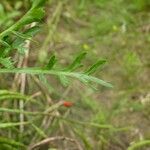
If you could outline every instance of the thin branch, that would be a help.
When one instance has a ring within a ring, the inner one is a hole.
[[[35,148],[40,147],[43,145],[48,144],[54,141],[59,140],[63,140],[64,141],[65,140],[76,144],[78,148],[78,150],[82,150],[81,146],[80,145],[77,141],[77,140],[67,137],[60,136],[54,137],[47,138],[35,144],[28,149],[31,150]]]

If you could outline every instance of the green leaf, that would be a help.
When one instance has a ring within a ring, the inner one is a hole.
[[[43,130],[42,130],[34,124],[31,124],[32,126],[36,131],[42,138],[47,138],[47,136],[44,132]]]
[[[3,46],[11,48],[9,47],[12,47],[8,44],[10,43],[8,43],[4,40],[0,40],[0,42]]]
[[[14,29],[10,31],[14,31],[19,29],[26,25],[31,23],[34,22],[38,21],[38,22],[42,19],[45,14],[45,10],[44,12],[43,8],[34,8],[36,9],[32,9],[27,12],[16,24],[12,27]]]
[[[81,81],[85,82],[85,83],[89,82],[93,82],[107,87],[111,87],[112,88],[113,86],[111,84],[104,81],[98,78],[94,77],[93,76],[78,72],[69,72],[65,71],[53,70],[46,70],[38,68],[16,68],[14,69],[0,69],[0,73],[19,73],[34,74],[49,74],[51,75],[71,77],[78,79]]]
[[[39,32],[40,28],[39,30],[39,26],[35,26],[31,28],[30,28],[23,33],[23,34],[19,32],[13,31],[13,35],[14,33],[17,37],[16,40],[12,43],[12,47],[13,49],[17,49],[20,54],[25,54],[25,52],[27,49],[25,46],[26,42],[25,44],[26,40],[31,40],[32,37],[38,32]]]
[[[87,150],[93,150],[93,149],[92,145],[87,137],[87,135],[85,135],[85,133],[76,128],[74,128],[73,132],[74,130],[74,132],[82,141],[83,142],[86,149]]]
[[[46,1],[47,0],[32,0],[32,8],[40,7],[43,6]]]
[[[69,76],[72,76],[78,79],[83,82],[87,83],[88,82],[92,82],[97,83],[104,86],[112,88],[113,87],[110,83],[106,82],[105,81],[95,77],[88,75],[81,73],[83,74],[78,73],[74,73]]]
[[[18,45],[17,50],[21,55],[25,55],[25,54],[28,49],[29,48],[25,47],[25,43],[21,43],[23,44]]]
[[[39,26],[36,26],[32,27],[25,31],[24,34],[30,37],[32,37],[37,34],[40,30],[40,27]]]
[[[9,100],[7,101],[12,100],[24,100],[26,103],[30,101],[31,102],[35,102],[33,103],[39,104],[39,102],[29,96],[28,96],[18,93],[5,90],[0,90],[0,102],[2,100],[6,100],[4,101]]]
[[[28,15],[30,15],[27,17],[31,17],[29,20],[31,19],[32,23],[34,21],[40,21],[43,17],[45,15],[45,11],[44,11],[43,7],[39,7],[39,8],[32,9],[32,11],[30,11]]]
[[[15,31],[12,31],[13,34],[17,36],[17,38],[24,40],[22,41],[29,39],[30,37],[25,34]]]
[[[89,75],[94,73],[94,72],[98,70],[98,68],[103,66],[106,62],[106,60],[100,60],[98,61],[94,64],[86,71],[84,72]]]
[[[13,62],[12,62],[10,57],[6,58],[0,58],[0,64],[1,64],[6,68],[12,68],[10,69],[14,68]]]
[[[10,47],[3,47],[2,49],[1,47],[0,58],[4,58],[7,57],[10,52],[11,52],[12,48]]]
[[[62,85],[65,87],[69,85],[69,83],[70,83],[68,78],[66,76],[62,75],[58,76]]]
[[[11,122],[7,122],[9,123],[0,123],[0,129],[5,128],[11,128],[16,126],[25,125],[29,123],[27,122],[15,122],[17,123]]]
[[[0,144],[5,144],[10,146],[15,147],[20,149],[22,147],[23,150],[25,147],[25,145],[19,142],[17,142],[11,139],[3,137],[0,137]]]
[[[46,69],[47,69],[51,70],[55,64],[56,62],[57,61],[55,56],[54,55],[52,56],[51,57],[46,67]]]
[[[42,5],[40,5],[44,3],[44,1],[42,0],[42,1],[40,0],[36,1],[38,0],[34,1],[33,6],[24,16],[22,16],[20,20],[15,23],[15,24],[11,26],[6,30],[1,33],[0,34],[0,40],[3,40],[3,38],[9,35],[11,35],[9,34],[13,31],[16,31],[20,29],[21,28],[22,28],[26,25],[31,23],[34,22],[38,21],[39,22],[43,17],[45,13],[45,12]]]
[[[27,100],[27,96],[24,96],[20,94],[21,95],[17,94],[1,94],[0,97],[0,101],[3,100],[7,100],[8,99],[9,100],[14,99],[18,99]]]
[[[2,4],[0,4],[0,17],[4,16],[5,14],[4,8]]]
[[[76,69],[82,66],[81,63],[81,62],[85,57],[87,53],[85,52],[82,53],[76,57],[72,64],[64,70],[69,71],[71,71]]]
[[[40,74],[39,77],[39,79],[50,92],[55,91],[53,87],[49,84],[49,82],[46,77],[42,74]]]
[[[12,48],[15,49],[17,49],[20,54],[25,54],[25,52],[27,49],[25,46],[26,42],[25,44],[25,39],[19,37],[17,38],[16,39],[12,44]]]
[[[3,150],[18,150],[18,148],[13,147],[7,144],[5,144],[1,143],[0,145],[0,149]]]

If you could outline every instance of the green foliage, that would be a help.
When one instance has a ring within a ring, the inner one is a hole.
[[[4,137],[0,137],[0,146],[1,150],[5,150],[3,149],[8,150],[17,150],[18,148],[21,149],[19,148],[23,149],[26,149],[25,145],[22,144],[11,139],[6,138]]]
[[[5,101],[8,100],[8,101],[11,100],[15,100],[13,99],[18,100],[20,100],[21,99],[27,102],[29,101],[34,102],[35,102],[35,100],[28,96],[15,92],[13,92],[5,90],[0,90],[0,101],[5,100]]]
[[[39,75],[39,79],[51,90],[45,75],[54,75],[58,77],[63,85],[66,86],[71,82],[70,78],[75,78],[82,82],[91,86],[92,82],[108,87],[112,87],[112,85],[102,80],[92,76],[92,74],[98,70],[105,62],[104,60],[100,60],[92,65],[89,69],[82,69],[83,65],[82,62],[86,56],[86,52],[81,53],[73,60],[71,64],[66,67],[57,68],[57,60],[54,54],[51,56],[46,66],[42,68],[43,67],[35,68],[34,67],[28,68],[15,68],[15,65],[13,61],[11,61],[11,55],[16,49],[19,54],[23,55],[27,52],[26,42],[30,40],[34,42],[31,38],[38,33],[40,29],[38,24],[43,18],[44,14],[44,10],[43,6],[46,1],[44,0],[32,0],[32,5],[30,9],[15,23],[1,33],[0,34],[1,51],[0,54],[0,62],[3,67],[0,68],[0,73],[11,73],[15,74],[22,73],[37,75]],[[50,106],[46,111],[41,110],[40,112],[33,112],[25,110],[21,110],[16,108],[1,107],[0,110],[1,114],[12,114],[15,116],[20,115],[25,115],[27,122],[17,122],[14,116],[12,121],[9,118],[9,117],[0,124],[0,129],[8,129],[12,133],[14,129],[18,133],[17,129],[19,125],[20,126],[28,126],[26,127],[32,126],[29,132],[36,131],[35,139],[37,137],[47,138],[47,135],[43,128],[38,126],[38,124],[34,124],[34,121],[39,119],[43,115],[47,115],[54,110],[59,108],[60,104]],[[0,90],[0,102],[6,101],[9,107],[12,103],[18,103],[18,101],[24,101],[25,107],[27,107],[27,102],[34,102],[37,104],[30,96],[26,96],[22,94],[17,93],[4,90]],[[82,139],[84,144],[87,149],[92,149],[92,147],[86,138],[81,131],[78,131],[78,136]],[[12,147],[12,140],[6,143],[2,140],[3,148],[8,149],[17,149],[17,142],[13,141],[15,146]],[[59,122],[57,120],[54,124],[54,128],[52,127],[53,132],[58,125]],[[33,23],[37,21],[36,26],[31,27],[26,25]],[[75,70],[80,69],[80,72]],[[24,149],[23,144],[18,146],[22,146]]]
[[[0,26],[4,27],[2,26],[6,27],[5,28],[10,26],[14,23],[13,18],[20,16],[20,12],[18,10],[14,10],[10,12],[8,12],[6,13],[4,8],[2,4],[0,4]]]
[[[100,60],[98,61],[89,68],[85,73],[87,73],[89,75],[94,73],[98,68],[103,66],[106,62],[106,60]]]
[[[85,57],[87,53],[85,52],[84,52],[80,54],[74,59],[75,60],[71,63],[73,64],[69,64],[71,65],[66,69],[64,70],[72,71],[82,66],[81,63],[81,62]]]
[[[34,124],[32,124],[32,126],[35,130],[40,136],[40,137],[47,138],[47,136],[43,131],[43,130],[38,127]]]
[[[11,122],[7,122],[9,123],[1,123],[0,125],[0,129],[7,128],[11,128],[16,126],[25,125],[29,123],[27,122],[15,122],[17,123]]]
[[[37,68],[16,68],[14,69],[0,69],[0,73],[19,73],[34,74],[47,74],[59,76],[72,77],[77,79],[81,81],[86,84],[91,82],[95,83],[108,87],[112,87],[112,85],[111,84],[104,81],[95,77],[89,75],[85,75],[87,74],[80,72],[82,73],[78,72],[80,73],[76,72],[72,72],[57,70],[48,70]]]
[[[88,150],[92,150],[93,148],[93,147],[88,138],[86,135],[82,133],[83,132],[79,130],[81,129],[74,129],[74,132],[78,135],[76,136],[80,136],[79,137],[83,142],[85,146],[86,149]]]
[[[60,78],[61,82],[65,85],[67,85],[69,83],[67,77],[66,79],[67,76],[74,77],[86,84],[90,82],[94,82],[108,87],[112,87],[111,84],[107,83],[104,81],[94,77],[90,76],[90,74],[95,72],[99,66],[103,64],[105,62],[103,61],[99,61],[95,64],[88,70],[87,69],[86,73],[77,73],[71,72],[74,70],[82,66],[81,63],[86,54],[85,52],[77,56],[70,66],[69,66],[63,71],[56,70],[52,70],[52,69],[56,62],[55,56],[53,56],[51,57],[45,70],[43,69],[30,68],[24,69],[18,69],[8,70],[10,69],[8,68],[13,68],[13,65],[9,59],[10,58],[2,58],[0,62],[3,65],[8,69],[1,69],[0,72],[3,73],[7,73],[5,72],[12,73],[20,73],[22,72],[32,74],[49,74],[58,75]],[[35,21],[38,21],[42,19],[44,15],[44,13],[42,5],[43,5],[45,1],[43,0],[39,0],[37,1],[33,1],[31,9],[16,23],[12,26],[0,34],[0,39],[4,44],[2,45],[6,45],[7,52],[8,54],[11,49],[18,49],[18,53],[19,52],[22,54],[24,54],[26,49],[24,46],[25,45],[25,41],[35,35],[39,30],[39,28],[38,27],[34,27],[30,28],[25,32],[23,34],[16,31],[18,30],[26,25]],[[11,45],[4,40],[4,38],[10,35],[12,33],[16,35],[17,37],[13,42]],[[4,52],[6,56],[6,54],[5,50],[2,51]],[[4,54],[2,54],[0,55],[4,57]],[[46,70],[48,69],[52,71],[50,71]],[[7,49],[9,48],[10,50]],[[87,73],[88,75],[85,74]]]
[[[44,4],[44,1],[33,1],[33,3],[31,9],[17,22],[4,31],[0,34],[0,40],[3,47],[1,52],[0,53],[0,62],[4,67],[9,68],[13,68],[13,64],[8,56],[9,54],[12,50],[17,49],[19,53],[24,54],[26,50],[25,45],[25,41],[30,39],[39,31],[39,27],[37,26],[32,27],[28,29],[23,33],[17,32],[19,29],[23,29],[24,26],[33,22],[39,21],[43,18],[44,14],[44,12],[43,8],[41,4]],[[16,37],[15,40],[12,36],[13,33]],[[10,40],[7,40],[8,39]]]
[[[10,69],[14,68],[13,64],[10,57],[6,57],[8,58],[0,58],[0,64],[1,64],[6,68],[10,68]]]
[[[21,54],[25,54],[25,53],[27,49],[25,46],[27,38],[29,40],[31,40],[32,37],[39,32],[40,29],[39,26],[35,26],[33,27],[32,27],[28,29],[22,34],[15,31],[12,33],[15,34],[17,37],[12,44],[11,50],[12,49],[17,49],[17,51]]]
[[[46,67],[46,69],[51,70],[54,66],[57,60],[56,59],[55,55],[51,56],[51,57]]]
[[[95,0],[59,1],[55,0],[47,1],[47,5],[46,9],[44,7],[46,0],[27,0],[22,1],[18,0],[1,1],[0,8],[0,23],[1,27],[0,42],[0,78],[1,88],[6,88],[10,90],[0,90],[0,120],[1,137],[7,140],[0,140],[0,149],[8,150],[29,149],[31,145],[44,139],[56,137],[60,134],[65,137],[68,136],[71,141],[54,141],[49,143],[50,147],[57,149],[76,148],[79,144],[79,149],[101,149],[105,150],[110,149],[141,149],[149,146],[149,134],[146,129],[149,120],[149,103],[142,101],[141,97],[149,92],[149,40],[149,0],[111,0]],[[21,59],[28,50],[27,42],[29,42],[31,50],[28,63],[31,68],[15,68],[19,65],[18,58]],[[115,88],[106,91],[106,88],[100,87],[101,92],[92,90],[97,88],[97,84],[112,88],[111,84],[99,79],[99,71],[101,71],[101,78],[111,80],[115,83]],[[12,78],[22,74],[27,74],[25,83],[24,94],[11,91],[20,91],[22,86],[22,76],[17,79],[17,82]],[[74,102],[71,107],[64,107],[63,102],[65,101]],[[83,86],[78,82],[74,82],[74,78],[89,86]],[[104,66],[108,59],[110,64],[105,67],[103,73],[101,70]],[[73,56],[78,50],[81,51],[86,49],[74,58]],[[57,77],[65,87],[58,86]],[[141,135],[146,140],[136,142]],[[21,102],[25,103],[23,109],[18,108]],[[40,62],[36,57],[38,55],[45,60]],[[18,120],[22,114],[25,122]],[[41,34],[35,38],[32,38],[41,30]],[[22,125],[24,128],[24,133],[19,130]],[[44,14],[44,8],[47,12],[45,18],[43,18]],[[134,125],[131,132],[129,126]],[[39,25],[43,22],[48,22],[47,24]],[[36,40],[41,42],[35,44]],[[45,64],[40,64],[43,62],[48,62]],[[51,55],[49,61],[47,58]],[[133,131],[139,131],[137,134]],[[73,143],[71,138],[75,139]],[[21,147],[17,141],[20,141]],[[24,10],[28,10],[25,14]],[[89,68],[86,64],[90,64]],[[87,59],[84,58],[87,54]],[[14,138],[14,141],[9,140]],[[11,143],[16,142],[16,145]],[[38,148],[43,150],[43,147]]]
[[[45,4],[46,0],[32,0],[32,9],[36,8],[41,7]]]
[[[146,10],[148,9],[150,5],[150,1],[148,0],[135,0],[133,1],[134,5],[134,8],[139,11]]]

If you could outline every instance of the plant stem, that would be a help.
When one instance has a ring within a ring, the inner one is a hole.
[[[135,143],[129,147],[128,148],[127,150],[134,150],[142,147],[148,145],[150,145],[150,140],[145,140]]]

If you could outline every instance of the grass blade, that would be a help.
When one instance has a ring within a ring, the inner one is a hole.
[[[0,123],[0,129],[7,128],[11,128],[17,126],[29,124],[28,122],[20,122],[22,123],[18,122],[14,123],[15,122],[9,122],[7,123]]]

